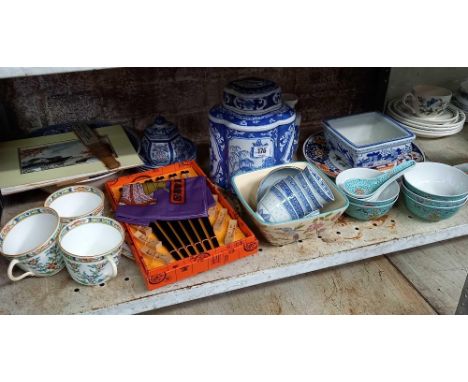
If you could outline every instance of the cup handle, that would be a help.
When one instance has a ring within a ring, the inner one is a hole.
[[[26,272],[21,275],[22,276],[15,277],[13,274],[13,269],[19,262],[17,259],[13,259],[10,263],[8,267],[7,272],[8,278],[12,281],[19,281],[29,276],[34,276],[34,273],[32,272]]]
[[[115,278],[116,277],[118,272],[116,263],[115,262],[111,255],[107,255],[106,258],[111,265],[112,269],[112,274],[111,278]]]
[[[413,114],[417,114],[416,110],[408,103],[407,104],[407,99],[409,98],[413,99],[414,97],[415,96],[411,93],[406,93],[402,98],[402,102]]]

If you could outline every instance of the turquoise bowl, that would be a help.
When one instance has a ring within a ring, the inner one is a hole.
[[[430,199],[434,201],[447,201],[458,202],[465,199],[468,195],[467,193],[461,195],[455,196],[440,196],[432,194],[422,191],[417,188],[413,186],[405,180],[403,180],[403,185],[408,189],[414,193],[425,198]]]
[[[409,211],[416,216],[423,220],[432,222],[436,222],[442,220],[447,219],[455,215],[462,207],[462,205],[454,207],[438,207],[425,205],[418,202],[413,199],[405,192],[403,192],[404,201]]]
[[[404,184],[402,185],[403,192],[407,194],[410,198],[417,202],[426,206],[437,207],[459,207],[464,205],[467,200],[467,196],[462,199],[452,201],[448,200],[436,200],[424,197],[412,191]]]
[[[376,206],[383,207],[388,206],[396,201],[400,192],[400,187],[397,181],[392,182],[381,194],[377,201],[364,201],[361,199],[356,198],[346,193],[343,188],[343,185],[346,180],[356,178],[372,178],[382,173],[380,171],[366,168],[353,168],[344,171],[339,174],[335,180],[337,185],[345,194],[350,202],[356,205],[363,205],[367,207],[372,207]]]
[[[376,219],[388,213],[393,206],[397,199],[383,206],[370,206],[355,204],[350,202],[349,206],[345,212],[347,215],[359,220],[367,221]]]
[[[389,205],[390,204],[394,204],[398,198],[399,195],[397,195],[391,199],[390,200],[380,201],[364,201],[360,199],[355,198],[345,193],[350,203],[354,204],[358,206],[373,207],[385,207]]]

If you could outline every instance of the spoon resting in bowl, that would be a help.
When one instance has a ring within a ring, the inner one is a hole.
[[[374,178],[364,179],[359,178],[346,180],[343,185],[343,188],[346,193],[355,198],[368,201],[376,200],[388,185],[400,177],[406,172],[410,170],[416,163],[415,161],[411,160],[402,163],[390,170]]]

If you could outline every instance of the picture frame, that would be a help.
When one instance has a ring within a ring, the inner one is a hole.
[[[88,177],[103,175],[107,173],[137,167],[143,164],[121,125],[114,125],[95,129],[96,133],[102,137],[104,141],[110,145],[116,158],[120,163],[120,168],[110,170],[98,159],[94,157],[79,139],[77,135],[73,132],[15,140],[0,143],[0,189],[4,195],[65,182]]]

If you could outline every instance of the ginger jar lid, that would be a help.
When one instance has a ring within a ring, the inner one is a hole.
[[[155,119],[153,124],[145,128],[144,132],[144,136],[150,140],[154,140],[163,141],[172,139],[179,134],[178,128],[171,122],[167,121],[163,116],[159,116],[155,118]]]
[[[223,101],[223,105],[226,109],[243,114],[264,114],[279,109],[282,105],[281,89],[274,81],[252,77],[235,80],[231,82],[224,88]]]

